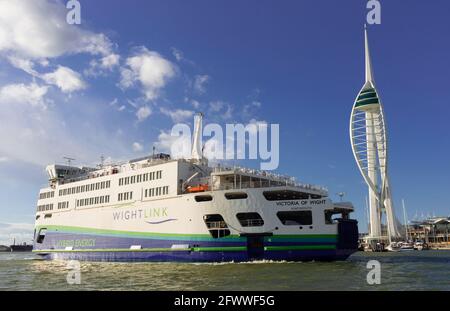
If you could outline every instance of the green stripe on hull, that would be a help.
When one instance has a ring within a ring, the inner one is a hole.
[[[209,234],[189,234],[167,233],[141,232],[104,229],[89,228],[85,227],[60,226],[50,225],[48,226],[41,226],[37,229],[45,228],[49,231],[68,233],[90,234],[99,235],[112,236],[129,237],[142,238],[155,239],[180,240],[209,241],[216,240]],[[231,235],[226,237],[220,238],[221,241],[225,241],[242,242],[246,241],[246,239],[237,235]]]
[[[216,239],[209,234],[190,234],[168,233],[143,232],[101,229],[82,227],[49,225],[47,226],[41,226],[37,227],[37,231],[41,228],[47,228],[48,232],[76,233],[80,234],[129,237],[155,239],[180,240],[202,241],[241,242],[246,242],[246,237],[242,237],[238,235],[232,235]],[[299,240],[301,241],[307,239],[315,240],[316,239],[324,239],[337,240],[337,234],[306,234],[302,235],[294,234],[286,234],[282,235],[267,236],[266,238],[275,241]]]

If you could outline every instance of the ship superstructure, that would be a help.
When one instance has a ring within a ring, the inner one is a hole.
[[[203,157],[196,141],[201,124],[201,116],[196,120],[192,159],[172,159],[166,154],[157,154],[119,164],[106,165],[99,168],[76,167],[67,165],[51,165],[47,167],[49,186],[41,190],[37,205],[34,252],[46,258],[112,261],[189,261],[194,262],[263,260],[326,260],[345,259],[357,249],[358,234],[356,221],[348,216],[353,210],[352,204],[347,202],[332,203],[324,187],[298,183],[292,178],[261,171],[237,167],[211,167]]]

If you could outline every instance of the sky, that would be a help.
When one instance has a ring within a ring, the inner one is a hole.
[[[361,232],[367,231],[365,204],[367,189],[358,170],[351,150],[348,127],[353,102],[364,81],[364,25],[368,11],[364,0],[230,1],[205,1],[81,0],[81,25],[69,25],[66,21],[66,0],[0,0],[0,244],[31,240],[38,191],[47,184],[45,165],[64,162],[64,156],[75,158],[75,165],[97,165],[102,155],[109,161],[124,160],[150,154],[154,145],[158,151],[168,151],[171,140],[169,134],[173,124],[181,122],[192,124],[194,112],[202,111],[205,115],[204,123],[264,123],[280,125],[280,164],[276,172],[294,176],[300,181],[327,186],[332,199],[339,200],[337,193],[345,192],[344,199],[353,202]],[[447,0],[411,1],[381,1],[381,24],[368,26],[374,76],[384,106],[388,135],[390,177],[396,214],[402,220],[401,198],[405,199],[408,217],[450,216],[450,205],[446,196],[450,188],[449,56],[450,4]],[[257,168],[258,161],[232,161]]]

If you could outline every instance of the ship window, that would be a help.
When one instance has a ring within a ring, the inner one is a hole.
[[[264,225],[264,221],[261,217],[259,213],[253,212],[249,212],[251,213],[238,213],[236,216],[240,223],[242,227],[251,227],[262,226]]]
[[[111,182],[109,179],[106,183],[106,188],[110,188],[110,184]]]
[[[204,215],[203,219],[210,233],[213,238],[219,238],[227,236],[231,235],[230,234],[230,230],[229,230],[227,225],[222,216],[223,215],[217,214],[210,214],[208,215]]]
[[[195,201],[198,202],[212,201],[213,197],[210,195],[198,195],[196,196],[195,197]]]
[[[44,241],[47,229],[45,228],[41,228],[38,233],[38,235],[36,241],[36,242],[40,244]]]
[[[242,199],[246,199],[248,197],[247,193],[243,192],[227,192],[229,193],[225,193],[225,197],[229,200]]]
[[[105,198],[105,203],[109,203],[109,199],[110,197],[108,194]]]
[[[277,213],[277,216],[284,225],[312,225],[312,212],[310,211],[281,211]]]
[[[270,201],[287,200],[305,200],[309,198],[310,194],[302,192],[289,190],[275,190],[273,191],[264,191],[263,194],[266,199]]]

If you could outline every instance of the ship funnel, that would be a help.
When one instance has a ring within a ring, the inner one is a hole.
[[[201,161],[203,157],[202,152],[202,122],[203,114],[201,113],[197,113],[194,118],[194,130],[192,146],[191,159]]]

